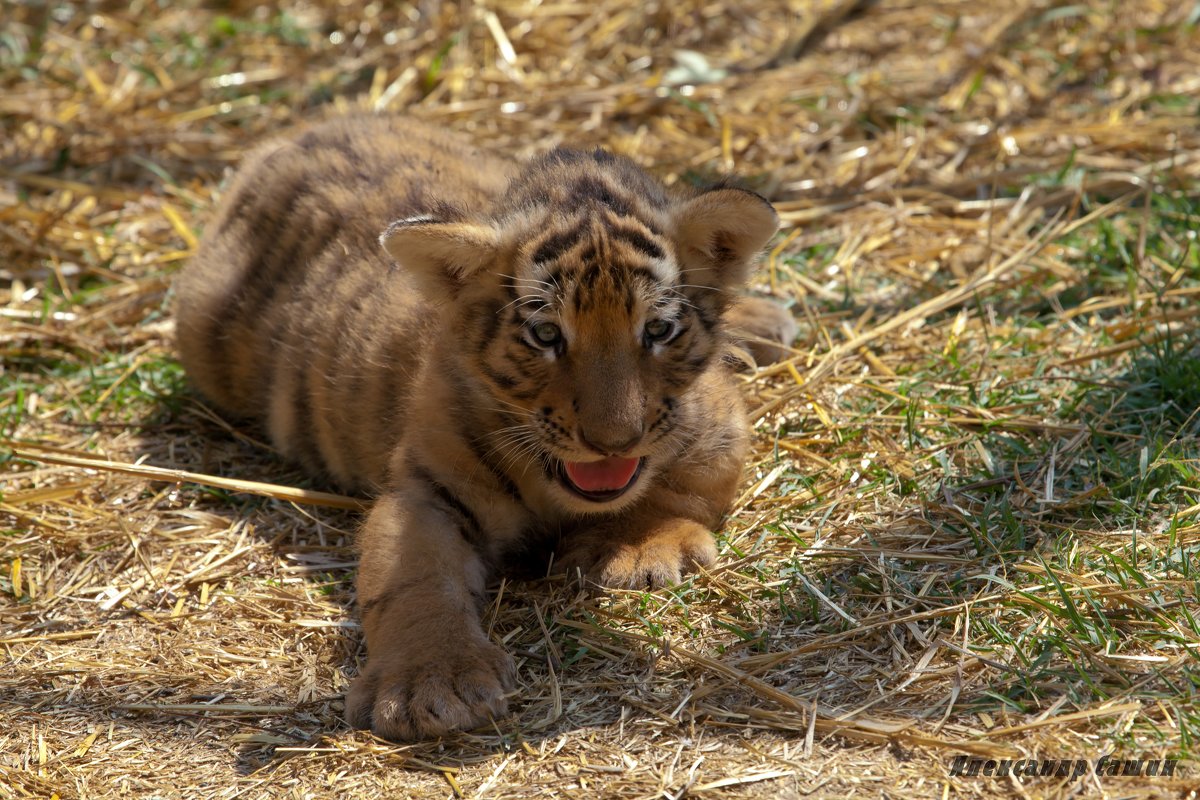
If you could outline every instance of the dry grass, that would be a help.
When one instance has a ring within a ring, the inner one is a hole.
[[[948,759],[960,753],[1019,757],[1192,756],[1200,729],[1200,488],[1197,222],[1200,218],[1200,35],[1195,4],[1152,0],[1008,3],[792,0],[788,2],[420,2],[413,8],[351,1],[262,6],[234,1],[219,10],[187,4],[0,5],[0,426],[8,441],[0,486],[0,797],[720,796],[1195,796],[1198,775],[1188,764],[1172,779],[948,778]],[[757,286],[791,302],[803,328],[795,360],[746,379],[760,436],[743,497],[721,537],[722,566],[667,592],[586,597],[555,581],[502,585],[488,619],[494,635],[520,656],[515,718],[440,742],[395,747],[341,726],[341,695],[362,656],[352,609],[353,512],[310,505],[314,490],[249,431],[229,428],[189,392],[170,349],[170,277],[191,252],[227,170],[251,143],[296,121],[358,106],[415,114],[523,156],[563,141],[613,146],[675,181],[738,173],[775,200],[788,224]]]

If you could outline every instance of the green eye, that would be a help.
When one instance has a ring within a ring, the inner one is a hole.
[[[561,331],[558,326],[550,322],[541,322],[532,326],[531,331],[533,337],[538,344],[548,347],[556,345],[561,341],[562,337]]]
[[[653,341],[661,341],[669,338],[676,328],[672,321],[665,319],[654,319],[647,322],[644,327],[644,331],[648,340]]]

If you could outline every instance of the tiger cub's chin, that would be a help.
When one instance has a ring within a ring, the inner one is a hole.
[[[410,119],[370,116],[335,119],[266,145],[249,157],[223,196],[195,257],[177,281],[177,336],[181,359],[197,388],[232,416],[260,421],[281,453],[345,487],[378,494],[359,536],[358,602],[369,656],[347,698],[347,720],[392,739],[426,739],[505,715],[514,678],[511,659],[480,626],[486,585],[503,556],[536,539],[557,539],[556,565],[595,584],[641,589],[668,585],[717,557],[712,535],[736,495],[749,444],[745,410],[726,357],[734,330],[760,359],[784,356],[796,329],[787,312],[765,300],[734,299],[779,221],[770,203],[753,193],[727,187],[673,192],[631,161],[604,151],[557,149],[521,165]]]

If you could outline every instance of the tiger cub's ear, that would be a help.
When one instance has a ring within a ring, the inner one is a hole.
[[[731,188],[717,188],[705,192],[677,206],[672,215],[679,255],[688,283],[720,289],[730,289],[741,285],[751,274],[754,258],[778,229],[780,219],[769,202],[754,192]]]
[[[398,265],[414,277],[421,292],[431,301],[455,296],[471,276],[496,260],[501,244],[497,230],[487,225],[469,222],[442,221],[432,217],[423,216],[399,220],[392,223],[380,237],[381,244]]]

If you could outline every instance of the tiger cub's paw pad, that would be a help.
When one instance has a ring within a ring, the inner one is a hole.
[[[513,687],[515,670],[511,657],[501,648],[489,642],[464,644],[448,640],[439,648],[412,653],[406,657],[377,658],[369,656],[366,668],[350,689],[346,701],[346,717],[349,724],[358,729],[369,729],[378,736],[392,741],[413,741],[435,738],[456,730],[469,730],[508,714],[505,692]]]

